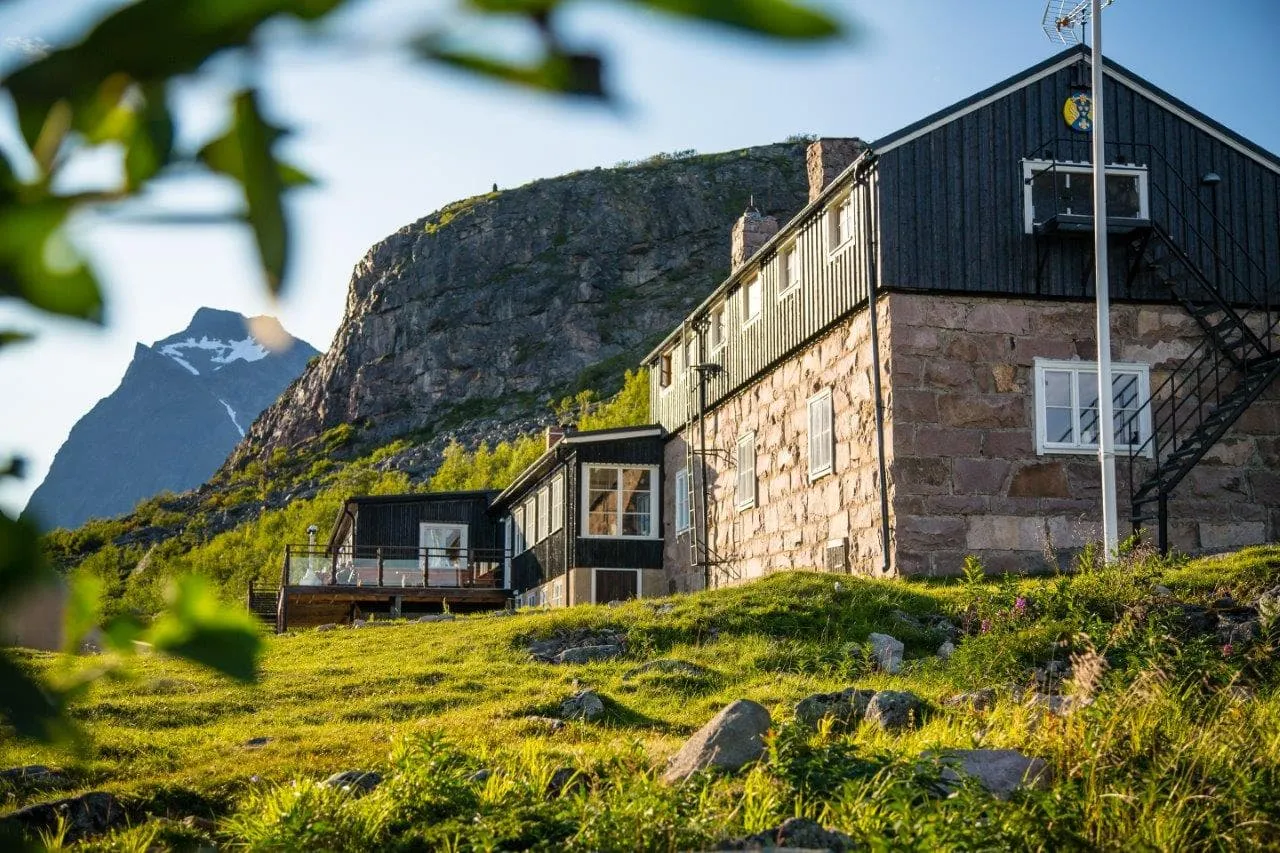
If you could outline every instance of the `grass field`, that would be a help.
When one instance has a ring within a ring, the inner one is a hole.
[[[80,846],[84,849],[195,849],[203,844],[261,849],[496,849],[655,850],[704,849],[800,815],[841,830],[872,849],[1237,849],[1280,847],[1280,682],[1274,634],[1234,647],[1183,630],[1180,610],[1151,593],[1161,583],[1181,602],[1206,604],[1228,593],[1245,602],[1280,581],[1280,547],[1191,562],[1135,558],[1119,566],[1050,578],[911,583],[792,572],[733,589],[628,604],[325,632],[305,631],[268,639],[259,683],[241,687],[190,666],[145,656],[131,668],[131,678],[100,683],[76,710],[92,741],[77,754],[0,740],[0,768],[37,763],[66,768],[69,793],[106,789],[127,801],[134,825]],[[741,773],[670,786],[658,781],[665,759],[723,706],[742,697],[768,706],[776,724],[766,759]],[[920,726],[900,734],[872,729],[803,731],[791,722],[791,709],[802,696],[850,686],[912,690],[933,707]],[[971,784],[944,798],[933,789],[937,768],[918,758],[925,750],[976,745],[1015,748],[1050,762],[1053,785],[1000,802]],[[1032,682],[1031,667],[1091,649],[1107,662],[1099,685],[1067,685],[1096,694],[1092,705],[1060,718],[1017,698]],[[532,662],[524,649],[530,640],[581,627],[625,632],[627,655],[610,662],[561,666]],[[578,687],[595,688],[607,703],[601,722],[571,722],[557,732],[529,716],[551,716]],[[890,633],[907,643],[907,664],[897,676],[873,672],[863,645],[870,630]],[[943,636],[904,621],[901,615],[943,615],[966,630],[949,662],[932,655]],[[362,798],[316,784],[342,770],[378,770],[386,780]],[[945,696],[993,686],[999,699],[989,712],[941,707]],[[631,673],[639,664],[661,657],[696,663],[706,672]],[[549,796],[548,782],[559,767],[579,770],[583,785]],[[0,789],[0,811],[51,797],[51,793]],[[30,653],[29,664],[54,676],[67,664],[56,656]],[[189,815],[216,820],[216,827],[182,824]],[[494,771],[485,782],[470,779],[481,767]]]

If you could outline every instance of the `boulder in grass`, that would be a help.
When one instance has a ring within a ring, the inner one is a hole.
[[[104,792],[90,792],[80,796],[51,802],[34,804],[18,810],[0,820],[0,828],[6,824],[31,837],[44,833],[54,833],[61,822],[66,826],[65,842],[74,843],[119,827],[125,823],[126,815],[121,803],[111,794]]]
[[[583,664],[592,662],[609,660],[620,656],[624,653],[620,645],[609,644],[605,645],[579,647],[566,649],[555,656],[552,661],[559,664]]]
[[[913,693],[905,691],[879,691],[871,698],[864,715],[865,721],[891,731],[917,725],[924,709],[924,703]]]
[[[597,693],[591,690],[582,690],[577,693],[561,704],[560,713],[562,718],[567,720],[574,719],[593,721],[603,716],[605,709],[603,702]]]
[[[322,784],[327,787],[337,788],[348,791],[355,795],[367,794],[376,788],[382,781],[382,775],[374,771],[363,771],[353,770],[336,773],[327,778]]]
[[[845,853],[859,848],[853,838],[836,830],[826,829],[814,821],[797,817],[792,817],[783,822],[779,827],[742,838],[721,843],[716,847],[718,851],[786,851],[828,851],[832,853]]]
[[[942,701],[942,705],[949,708],[968,709],[978,712],[987,711],[994,707],[996,700],[996,690],[989,688],[952,696]]]
[[[50,788],[65,787],[68,782],[66,775],[61,771],[42,765],[27,765],[0,770],[0,783],[20,789]]]
[[[808,728],[816,729],[823,718],[830,716],[838,724],[846,725],[855,724],[862,720],[875,691],[850,688],[843,691],[831,693],[814,694],[804,698],[795,707],[795,716],[797,723]]]
[[[740,698],[724,708],[685,743],[678,753],[669,760],[663,781],[672,782],[681,781],[700,771],[711,769],[735,771],[760,758],[765,752],[764,736],[773,723],[768,711],[761,704]]]
[[[883,672],[896,675],[901,669],[903,660],[904,644],[890,635],[879,633],[872,633],[867,637],[872,651],[872,656],[876,661],[879,669]]]
[[[1045,761],[1039,758],[1030,757],[1011,749],[967,749],[963,750],[949,750],[939,755],[939,761],[944,765],[940,775],[944,785],[950,791],[965,777],[972,778],[998,799],[1006,799],[1018,790],[1047,787],[1051,780],[1051,769]]]

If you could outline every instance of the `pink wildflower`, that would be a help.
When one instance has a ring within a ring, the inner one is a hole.
[[[1227,643],[1222,646],[1222,653],[1223,657],[1230,657],[1233,652],[1233,644]]]

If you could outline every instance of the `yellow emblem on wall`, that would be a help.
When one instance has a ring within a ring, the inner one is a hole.
[[[1092,114],[1093,104],[1091,96],[1087,93],[1082,91],[1076,91],[1069,95],[1064,105],[1063,112],[1064,118],[1069,127],[1075,131],[1084,132],[1090,131],[1092,126]]]

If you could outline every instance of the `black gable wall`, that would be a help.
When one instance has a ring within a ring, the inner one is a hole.
[[[1087,237],[1038,238],[1024,233],[1022,159],[1040,159],[1046,146],[1057,141],[1057,159],[1089,160],[1089,134],[1072,132],[1062,118],[1063,106],[1077,79],[1088,79],[1088,65],[1078,71],[1074,62],[903,144],[893,145],[911,129],[875,145],[884,150],[877,163],[881,280],[885,288],[1076,298],[1093,296],[1091,248]],[[1280,174],[1112,76],[1107,77],[1105,103],[1109,161],[1121,156],[1149,166],[1152,221],[1170,231],[1206,272],[1211,269],[1211,239],[1200,241],[1186,224],[1209,239],[1217,229],[1221,254],[1258,295],[1270,284],[1274,300],[1280,289]],[[1125,239],[1115,238],[1112,253],[1112,297],[1121,300],[1166,300],[1167,292],[1143,275],[1127,284]],[[1199,185],[1200,177],[1211,170],[1223,178],[1215,193]],[[1224,227],[1213,229],[1208,213],[1215,207]],[[1261,268],[1250,266],[1245,253]]]

